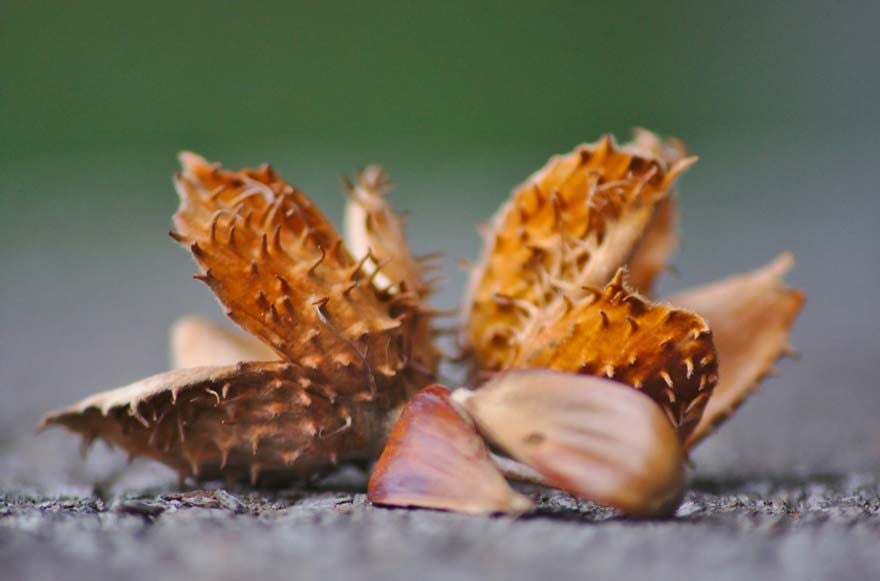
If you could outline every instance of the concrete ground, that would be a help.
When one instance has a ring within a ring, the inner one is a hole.
[[[69,439],[59,434],[24,443],[0,459],[0,579],[20,580],[95,579],[233,580],[242,579],[449,579],[691,579],[880,579],[880,477],[864,474],[782,479],[695,479],[675,518],[656,520],[625,520],[610,510],[538,487],[522,489],[538,502],[537,513],[519,518],[466,516],[433,511],[374,508],[365,500],[363,475],[351,468],[308,490],[261,491],[219,488],[177,489],[169,472],[146,461],[122,468],[121,458],[98,447],[84,464],[69,456]]]

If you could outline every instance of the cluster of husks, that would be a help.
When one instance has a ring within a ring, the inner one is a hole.
[[[384,443],[389,412],[434,378],[438,359],[429,334],[431,312],[423,302],[431,287],[408,282],[420,278],[426,264],[408,255],[407,247],[363,249],[374,236],[387,236],[403,226],[395,216],[365,205],[373,197],[384,199],[384,192],[370,176],[381,172],[371,169],[362,174],[351,200],[364,210],[367,226],[353,242],[359,257],[356,261],[330,222],[299,190],[281,180],[269,166],[230,172],[191,153],[181,154],[183,171],[174,178],[181,201],[170,236],[188,247],[203,271],[195,277],[208,285],[225,308],[228,316],[254,337],[227,332],[199,319],[187,318],[177,323],[171,335],[176,369],[93,397],[69,409],[47,416],[43,423],[64,425],[82,433],[87,441],[100,437],[137,455],[149,456],[177,469],[181,478],[247,480],[254,484],[273,484],[320,475],[343,461],[366,461],[375,458]],[[371,225],[382,223],[378,233]]]
[[[662,514],[675,506],[683,490],[685,454],[738,406],[788,349],[788,334],[804,296],[782,284],[792,259],[786,254],[764,268],[655,302],[650,288],[677,244],[677,215],[672,186],[677,176],[694,161],[679,144],[640,130],[631,144],[620,147],[609,136],[554,159],[517,189],[486,230],[484,254],[473,272],[462,324],[462,346],[472,365],[472,388],[452,391],[432,383],[438,363],[427,299],[433,286],[424,280],[430,258],[410,254],[401,218],[387,205],[388,177],[378,166],[369,167],[348,183],[347,246],[314,204],[267,167],[231,173],[190,153],[180,157],[185,170],[175,178],[182,205],[174,217],[174,239],[188,246],[203,272],[199,275],[226,308],[228,316],[254,337],[233,333],[195,318],[182,319],[171,334],[176,369],[91,398],[46,417],[43,425],[64,425],[91,440],[98,438],[177,468],[182,478],[246,480],[264,485],[313,477],[344,461],[371,461],[382,451],[369,483],[368,497],[377,504],[436,508],[478,513],[527,511],[532,501],[510,488],[507,478],[536,481],[635,515]]]

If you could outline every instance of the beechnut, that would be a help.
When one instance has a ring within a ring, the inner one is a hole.
[[[784,252],[765,266],[668,296],[657,297],[652,288],[678,246],[677,178],[697,161],[680,141],[637,129],[631,142],[619,146],[610,135],[553,158],[516,188],[482,230],[483,248],[471,271],[454,329],[458,352],[452,361],[468,370],[466,385],[439,385],[437,336],[451,331],[434,324],[442,313],[430,306],[439,254],[416,256],[409,250],[403,218],[388,203],[391,181],[381,166],[369,166],[342,182],[348,194],[344,238],[311,200],[267,165],[232,172],[191,152],[182,153],[174,182],[180,201],[170,236],[190,252],[199,270],[194,276],[212,291],[238,331],[190,315],[177,321],[171,331],[172,370],[90,397],[44,417],[40,427],[62,426],[81,435],[87,445],[97,439],[173,468],[184,483],[217,480],[267,488],[307,483],[349,462],[370,470],[367,498],[379,506],[432,508],[472,513],[522,513],[533,509],[533,500],[517,480],[555,488],[634,516],[670,514],[683,496],[688,452],[727,419],[791,351],[789,333],[805,296],[783,283],[794,257]]]

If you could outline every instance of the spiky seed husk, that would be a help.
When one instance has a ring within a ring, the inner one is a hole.
[[[344,179],[349,196],[346,207],[345,232],[347,242],[354,256],[363,260],[365,269],[390,298],[393,315],[400,320],[409,345],[408,350],[410,367],[423,370],[423,377],[412,385],[420,387],[434,379],[439,359],[439,352],[434,345],[431,321],[433,312],[426,302],[434,288],[425,278],[426,272],[433,268],[430,258],[418,260],[412,253],[407,239],[404,218],[395,212],[387,200],[392,182],[382,166],[372,165],[357,173],[354,183]]]
[[[772,372],[774,364],[779,357],[791,352],[789,337],[792,326],[806,299],[802,291],[785,287],[783,277],[793,264],[793,257],[786,252],[767,265],[751,272],[730,277],[671,297],[670,302],[698,312],[707,319],[712,327],[720,361],[719,368],[720,379],[699,423],[685,443],[688,448],[693,447],[725,421],[748,396],[758,389],[762,379]]]
[[[401,322],[392,316],[389,300],[375,287],[349,253],[331,224],[299,190],[281,180],[269,166],[232,172],[189,152],[181,155],[183,171],[174,179],[182,202],[174,218],[176,240],[188,246],[205,272],[199,277],[210,287],[235,322],[270,345],[282,358],[321,372],[324,377],[343,378],[341,385],[359,385],[373,392],[405,370],[409,356]]]
[[[660,204],[669,197],[674,180],[696,158],[670,158],[643,143],[619,148],[608,135],[594,144],[580,146],[569,154],[552,158],[545,166],[514,191],[512,199],[499,210],[486,232],[484,254],[472,274],[469,296],[466,301],[464,343],[472,352],[478,367],[485,370],[499,370],[511,365],[525,329],[536,315],[554,303],[563,301],[563,295],[584,286],[604,286],[619,268],[631,260],[638,267],[637,278],[639,284],[650,284],[674,244],[674,206],[660,206],[661,216],[655,219]],[[664,249],[640,249],[639,244],[648,229],[663,241]],[[506,306],[511,302],[534,307],[530,309],[511,309]]]
[[[537,328],[530,331],[513,364],[512,368],[546,368],[561,371],[608,377],[641,390],[660,405],[684,439],[697,424],[718,379],[718,363],[709,325],[698,315],[688,310],[652,303],[626,287],[622,268],[604,289],[572,293],[568,303],[558,306],[556,312],[542,312]]]
[[[233,365],[239,362],[256,361],[271,361],[278,357],[274,350],[250,335],[233,331],[205,318],[197,316],[186,316],[175,321],[169,333],[172,368],[177,369],[211,366]]]
[[[433,372],[412,356],[414,350],[404,293],[376,288],[373,275],[352,259],[333,227],[303,194],[280,179],[269,166],[230,173],[192,153],[181,154],[184,171],[174,179],[181,199],[172,236],[188,248],[205,271],[195,277],[207,283],[227,309],[227,315],[274,350],[192,318],[178,324],[171,335],[177,365],[280,356],[283,361],[185,369],[154,376],[123,388],[99,394],[46,417],[44,425],[62,425],[83,434],[88,442],[99,437],[126,449],[133,456],[148,456],[176,468],[182,476],[210,479],[219,476],[265,482],[318,474],[342,460],[375,458],[385,437],[387,415]]]
[[[386,446],[372,473],[368,488],[368,498],[373,503],[387,506],[418,507],[479,514],[500,513],[520,513],[530,509],[533,505],[527,498],[513,491],[495,466],[485,444],[476,431],[472,420],[464,415],[452,401],[448,389],[435,384],[421,390],[407,404],[391,433]]]
[[[617,508],[627,514],[645,516],[669,513],[678,504],[684,485],[684,454],[678,436],[659,407],[648,397],[624,385],[603,379],[545,370],[526,370],[502,373],[476,391],[457,390],[453,396],[473,418],[480,432],[510,456],[532,467],[552,484],[577,496]]]
[[[641,292],[648,292],[652,287],[654,281],[665,268],[669,258],[678,247],[678,210],[674,192],[670,192],[665,198],[658,203],[641,239],[633,250],[627,264],[630,285]],[[633,133],[633,140],[626,146],[635,154],[645,158],[661,160],[665,167],[672,167],[689,156],[685,143],[675,138],[662,139],[656,134],[643,128],[636,128]],[[686,163],[693,163],[693,158]]]
[[[377,278],[386,281],[385,287],[389,284],[416,292],[421,297],[427,296],[430,290],[424,279],[425,267],[412,255],[405,232],[404,218],[392,209],[388,202],[387,197],[391,190],[391,181],[389,175],[381,166],[371,165],[357,173],[354,182],[345,180],[348,197],[345,216],[345,227],[346,241],[354,256],[372,255],[372,260],[366,267],[371,270],[377,264],[384,264]]]
[[[127,451],[132,456],[142,456],[159,461],[178,471],[182,478],[189,476],[201,481],[222,478],[261,484],[276,484],[317,475],[331,468],[338,462],[375,457],[384,438],[388,402],[379,399],[366,403],[335,394],[340,385],[333,381],[322,381],[310,370],[282,362],[267,362],[175,370],[153,376],[124,387],[94,395],[68,408],[48,414],[42,421],[41,427],[60,425],[81,434],[87,444],[99,437]]]

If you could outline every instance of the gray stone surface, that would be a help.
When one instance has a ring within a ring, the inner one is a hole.
[[[517,519],[472,517],[424,510],[393,510],[369,506],[364,494],[339,481],[310,491],[291,490],[271,494],[246,490],[200,489],[181,491],[166,489],[130,490],[101,496],[93,493],[40,495],[28,490],[0,492],[0,576],[5,579],[214,579],[423,579],[653,579],[870,579],[880,577],[880,483],[875,476],[856,475],[799,481],[697,481],[674,518],[642,521],[623,519],[612,512],[558,493],[527,488],[540,504],[536,514]]]
[[[674,518],[655,520],[624,519],[607,509],[541,488],[524,488],[538,503],[537,513],[520,518],[464,516],[434,511],[377,508],[365,501],[365,474],[349,467],[310,488],[266,492],[246,488],[224,489],[209,483],[198,489],[178,489],[173,472],[155,463],[137,460],[129,466],[122,453],[96,444],[84,461],[77,454],[78,441],[59,430],[35,438],[24,436],[0,456],[0,579],[19,580],[144,580],[405,579],[650,579],[654,581],[696,578],[727,579],[880,579],[880,473],[858,473],[804,477],[754,478],[712,475],[693,470],[690,490]]]

